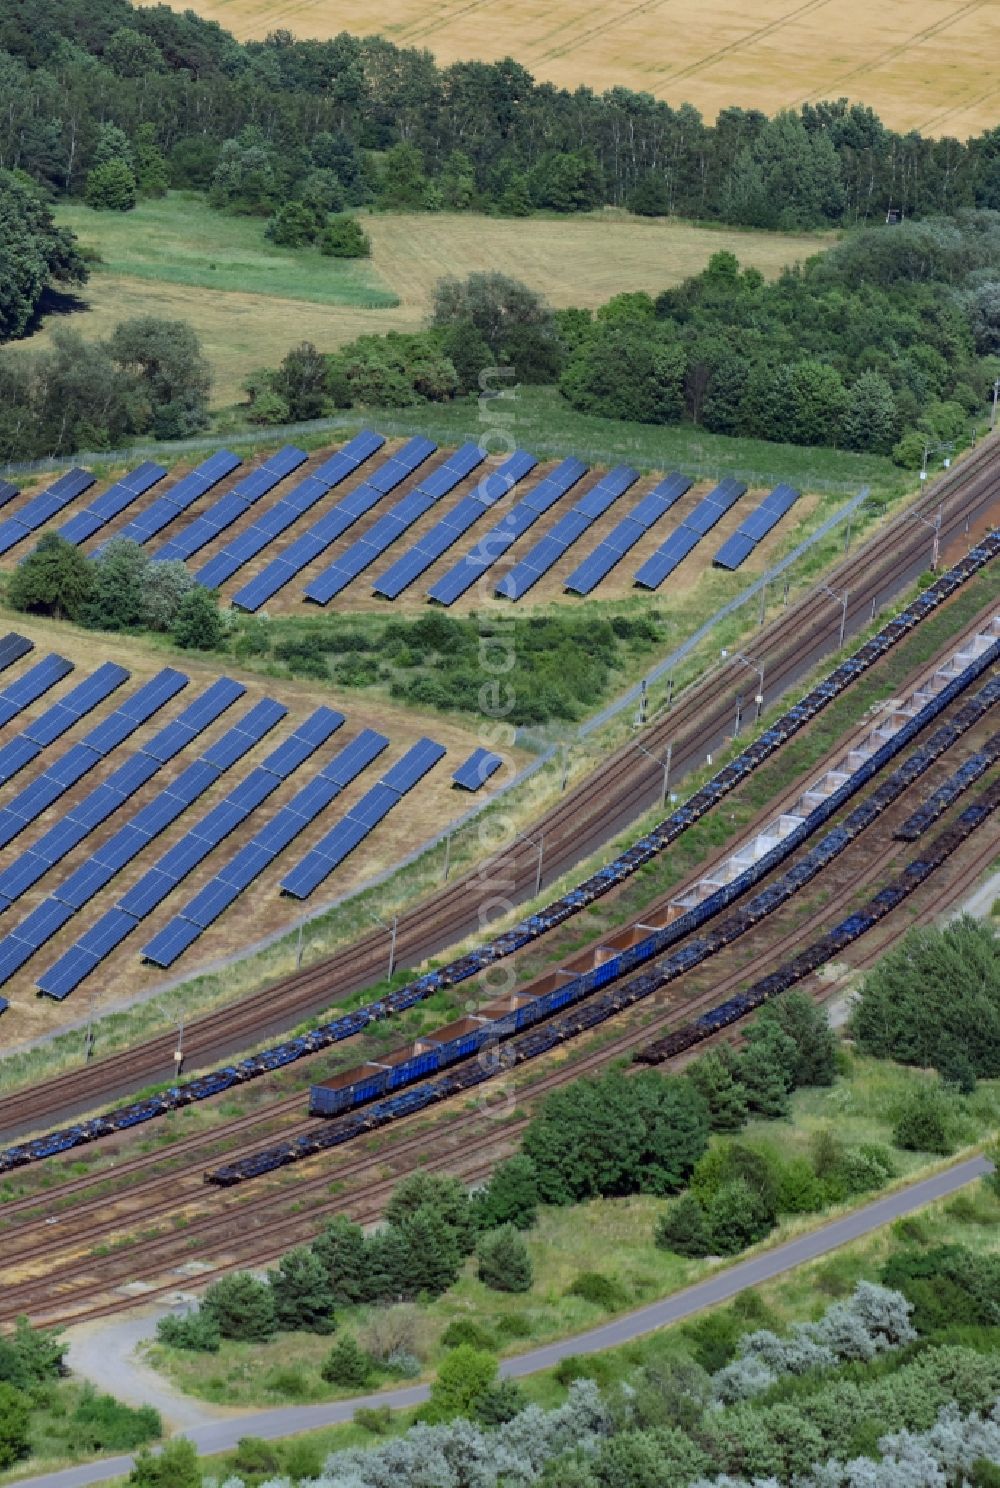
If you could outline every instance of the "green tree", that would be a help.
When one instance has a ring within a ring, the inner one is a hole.
[[[708,1254],[712,1247],[712,1240],[703,1206],[692,1193],[686,1193],[670,1203],[657,1219],[654,1232],[655,1243],[660,1248],[685,1256],[701,1257]]]
[[[474,1415],[478,1401],[493,1387],[497,1374],[497,1362],[493,1356],[467,1345],[461,1345],[446,1354],[431,1386],[429,1402],[420,1412],[422,1419],[432,1423],[440,1423],[459,1416],[470,1417]]]
[[[444,206],[450,210],[461,211],[468,210],[473,203],[476,193],[475,171],[469,156],[460,150],[453,150],[446,159],[440,179],[440,188]]]
[[[78,621],[84,614],[93,594],[94,580],[92,567],[79,548],[50,531],[43,534],[34,550],[15,568],[8,581],[7,600],[13,609],[24,612],[51,615],[57,618]]]
[[[717,1131],[737,1131],[746,1123],[748,1107],[746,1090],[736,1073],[738,1067],[728,1046],[723,1046],[695,1060],[684,1073],[705,1101],[708,1108],[711,1129]]]
[[[498,272],[473,272],[463,281],[450,276],[438,280],[434,290],[432,322],[436,327],[444,328],[455,325],[471,324],[490,348],[495,358],[499,358],[513,331],[531,328],[544,334],[554,334],[552,312],[541,296],[520,281]]]
[[[278,246],[297,248],[305,247],[316,241],[320,228],[315,211],[304,202],[292,200],[281,204],[270,220],[266,229],[266,236]]]
[[[154,433],[161,438],[183,437],[205,427],[208,421],[208,401],[212,380],[211,369],[203,354],[198,336],[187,322],[143,315],[118,324],[108,344],[110,354],[118,365],[137,379],[152,408]]]
[[[351,1334],[343,1334],[336,1342],[325,1359],[321,1368],[322,1379],[348,1389],[361,1390],[369,1381],[373,1371],[372,1362]]]
[[[519,1153],[501,1163],[495,1168],[485,1189],[477,1196],[476,1209],[479,1227],[485,1230],[511,1224],[520,1231],[533,1227],[537,1216],[538,1200],[537,1176],[530,1157]]]
[[[790,991],[766,1006],[757,1017],[756,1026],[766,1028],[770,1025],[777,1027],[795,1046],[794,1059],[789,1066],[795,1088],[809,1086],[828,1086],[833,1084],[837,1073],[837,1041],[825,1010],[818,1006],[805,993]]]
[[[273,1337],[277,1327],[274,1298],[270,1287],[247,1272],[236,1272],[223,1277],[208,1287],[201,1305],[207,1314],[216,1322],[222,1337],[247,1341],[265,1341]]]
[[[154,1455],[144,1448],[138,1452],[127,1481],[132,1488],[201,1488],[203,1478],[194,1444],[185,1437],[177,1437],[165,1442],[158,1454]]]
[[[671,206],[669,189],[662,174],[650,171],[640,178],[629,200],[629,209],[635,214],[645,216],[662,216],[669,215]]]
[[[197,585],[185,595],[179,607],[171,633],[176,645],[186,649],[211,650],[220,648],[224,635],[224,627],[214,592]]]
[[[560,389],[574,408],[589,414],[653,424],[678,422],[684,413],[684,388],[687,359],[684,349],[658,329],[632,323],[606,325],[570,355],[560,378]]]
[[[399,1226],[419,1214],[432,1214],[449,1231],[460,1254],[467,1255],[474,1248],[478,1215],[461,1180],[449,1175],[432,1174],[418,1170],[399,1181],[385,1208],[385,1219],[389,1224]]]
[[[526,1244],[512,1225],[506,1225],[482,1235],[477,1245],[478,1278],[493,1290],[516,1293],[530,1290],[533,1277],[533,1268]]]
[[[10,1385],[0,1382],[0,1468],[6,1469],[28,1455],[31,1449],[30,1426],[30,1401],[28,1396]]]
[[[370,257],[372,250],[371,239],[354,216],[347,215],[334,218],[325,228],[319,238],[320,252],[325,256],[349,259]]]
[[[327,384],[327,359],[319,353],[313,343],[305,341],[298,344],[287,352],[273,378],[273,389],[283,401],[289,417],[297,421],[319,418],[330,409]]]
[[[310,1249],[300,1246],[281,1258],[278,1268],[268,1273],[268,1280],[273,1294],[275,1314],[279,1328],[325,1334],[333,1332],[335,1327],[333,1294],[328,1275],[321,1259]]]
[[[85,201],[93,210],[126,212],[135,208],[138,198],[138,188],[135,175],[130,165],[122,159],[113,159],[93,168],[88,175],[85,192]]]
[[[480,392],[480,380],[484,370],[495,366],[495,358],[489,346],[471,321],[448,326],[441,334],[440,342],[442,353],[454,367],[458,378],[458,392],[476,393]]]
[[[79,285],[86,281],[88,272],[73,235],[68,229],[56,226],[51,209],[31,182],[9,171],[0,170],[0,341],[24,335],[37,312],[45,290],[54,285]]]
[[[260,128],[248,124],[237,137],[225,140],[221,145],[212,178],[209,199],[213,206],[233,212],[260,215],[268,214],[281,195],[281,177],[272,146]]]
[[[143,123],[137,130],[134,154],[136,179],[140,193],[145,197],[158,198],[165,194],[170,183],[168,164],[157,143],[155,127],[150,123]]]
[[[400,209],[418,209],[426,205],[429,185],[425,171],[423,158],[418,148],[411,143],[399,143],[390,148],[383,157],[379,183],[380,200],[383,206]]]
[[[745,1089],[749,1108],[767,1118],[785,1115],[789,1107],[789,1095],[794,1086],[798,1055],[797,1046],[774,1021],[762,1021],[758,1019],[747,1032],[747,1046],[738,1059],[739,1078]]]
[[[112,538],[92,564],[94,578],[92,594],[86,612],[87,623],[97,628],[113,631],[128,631],[139,627],[143,620],[143,595],[145,576],[151,565],[149,557],[137,542]]]
[[[713,1251],[723,1254],[735,1254],[763,1238],[773,1226],[775,1217],[761,1193],[753,1188],[743,1179],[737,1178],[722,1185],[711,1198],[706,1213]]]
[[[951,1104],[939,1086],[922,1085],[914,1089],[902,1104],[894,1128],[893,1140],[898,1147],[909,1150],[947,1155],[954,1150],[956,1142]]]
[[[336,1215],[312,1242],[312,1249],[325,1268],[334,1302],[346,1305],[363,1300],[366,1296],[366,1244],[363,1230],[344,1215]]]
[[[845,446],[850,449],[887,454],[891,452],[899,436],[899,419],[892,387],[883,375],[875,371],[866,371],[859,375],[849,390],[842,422],[842,435]]]

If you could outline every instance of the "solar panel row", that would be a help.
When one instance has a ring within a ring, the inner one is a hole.
[[[486,452],[476,443],[468,441],[425,477],[415,489],[402,497],[393,508],[375,521],[363,539],[359,539],[344,554],[307,586],[304,592],[307,599],[324,605],[357,577],[424,514],[483,462]]]
[[[661,547],[640,567],[635,576],[635,584],[653,590],[661,584],[746,491],[745,483],[726,477],[695,508],[669,536]]]
[[[212,557],[195,576],[196,583],[210,589],[219,587],[334,488],[356,472],[360,466],[385,444],[384,437],[364,430],[261,515],[253,524]]]
[[[117,707],[107,718],[93,728],[82,741],[74,745],[0,810],[0,847],[5,846],[136,730],[188,684],[188,676],[166,667]]]
[[[416,436],[381,464],[336,506],[293,542],[284,553],[274,559],[254,578],[233,595],[232,605],[249,612],[255,612],[325,551],[356,521],[421,465],[438,448],[432,441]]]
[[[294,446],[285,446],[255,469],[247,473],[233,488],[199,516],[169,539],[152,555],[155,562],[187,560],[249,511],[250,507],[308,459],[308,454]]]
[[[453,773],[452,778],[456,785],[473,792],[478,791],[501,766],[503,762],[500,756],[480,746]]]
[[[6,505],[20,493],[18,486],[11,482],[0,479],[0,508]]]
[[[143,957],[161,966],[169,966],[199,937],[320,813],[359,774],[388,747],[389,739],[367,728],[349,744],[252,838],[143,950]]]
[[[9,632],[0,639],[0,672],[7,670],[13,664],[34,649],[34,642],[16,632]]]
[[[425,737],[417,741],[280,882],[282,891],[300,899],[308,897],[361,842],[418,782],[446,753],[444,747]]]
[[[209,750],[185,768],[175,780],[139,811],[82,865],[55,888],[47,900],[30,912],[15,930],[0,941],[0,983],[5,982],[120,871],[137,856],[220,778],[224,771],[256,745],[287,713],[287,708],[271,699],[264,699],[253,706],[236,727],[229,730],[218,743],[223,747],[221,761]],[[71,948],[61,960],[76,965],[75,948]]]
[[[125,668],[113,663],[104,663],[97,671],[79,683],[20,733],[0,748],[0,785],[4,784],[41,753],[43,749],[57,739],[126,681],[130,674]]]
[[[757,545],[777,524],[799,497],[800,492],[786,484],[778,484],[744,520],[739,527],[722,546],[712,560],[715,565],[733,571],[741,565]]]
[[[565,460],[504,515],[500,522],[482,537],[476,547],[438,580],[428,592],[430,599],[448,607],[459,598],[522,536],[560,499],[586,474],[587,467],[578,460],[570,458]]]
[[[678,472],[672,472],[638,502],[632,511],[617,524],[606,538],[589,554],[566,580],[565,588],[581,595],[589,594],[659,519],[686,493],[692,483],[689,478]]]
[[[485,512],[493,506],[535,467],[537,459],[524,451],[515,451],[498,470],[490,473],[480,482],[475,491],[462,499],[406,553],[401,556],[373,585],[373,591],[394,600],[462,536]]]
[[[78,545],[88,539],[166,476],[166,469],[153,462],[145,462],[96,497],[83,509],[73,514],[59,530],[58,535],[65,541]]]
[[[11,517],[0,523],[0,554],[7,552],[47,522],[70,502],[94,484],[95,478],[91,473],[80,468],[74,468],[61,476],[54,484],[38,494],[23,507],[16,517]]]
[[[118,811],[123,804],[246,692],[245,686],[223,676],[216,680],[148,743],[123,761],[106,780],[92,790],[13,863],[0,873],[0,912],[4,911],[92,832]]]
[[[116,535],[118,539],[133,541],[142,546],[242,464],[238,457],[225,448],[215,452],[155,500]]]
[[[0,727],[4,726],[74,670],[73,663],[53,653],[36,663],[0,693]]]
[[[555,525],[495,586],[495,594],[517,601],[522,597],[563,555],[596,520],[639,479],[638,471],[624,465],[615,468],[577,498],[571,510],[558,520]]]

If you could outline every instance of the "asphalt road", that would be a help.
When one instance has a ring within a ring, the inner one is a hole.
[[[679,1321],[802,1264],[815,1259],[933,1201],[948,1196],[990,1171],[990,1163],[978,1156],[886,1196],[842,1218],[745,1261],[727,1267],[696,1285],[593,1329],[503,1361],[500,1373],[517,1378],[554,1365],[567,1356],[604,1350]],[[350,1420],[358,1406],[383,1405],[404,1409],[427,1399],[428,1385],[419,1384],[337,1402],[243,1413],[184,1432],[203,1455],[233,1449],[242,1436],[277,1438]],[[132,1456],[122,1455],[23,1480],[17,1488],[84,1488],[128,1473]]]

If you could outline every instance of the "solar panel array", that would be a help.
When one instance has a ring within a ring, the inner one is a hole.
[[[639,479],[638,471],[624,465],[615,468],[577,498],[571,510],[558,520],[555,525],[510,571],[495,587],[496,594],[516,601],[522,597],[564,554],[605,511]]]
[[[384,437],[365,431],[353,439],[260,516],[253,524],[212,557],[194,577],[197,583],[211,590],[219,587],[334,488],[356,472],[367,459],[385,444]]]
[[[476,490],[463,498],[407,552],[400,557],[373,585],[375,592],[394,600],[462,536],[477,521],[535,467],[537,459],[524,451],[515,451],[499,469],[487,475],[478,485]]]
[[[692,483],[689,478],[678,472],[673,472],[662,480],[654,489],[641,498],[629,514],[620,521],[606,538],[589,554],[566,580],[565,588],[581,595],[588,595],[639,541],[645,534],[687,491]]]
[[[96,672],[79,683],[24,730],[0,747],[0,785],[4,784],[38,756],[46,747],[57,739],[126,681],[130,675],[126,669],[114,663],[104,663]]]
[[[239,458],[225,448],[215,452],[155,500],[116,535],[118,539],[132,541],[142,546],[242,464]]]
[[[119,810],[123,804],[246,692],[243,685],[224,677],[213,683],[148,743],[124,760],[111,775],[76,804],[30,848],[0,874],[0,913],[4,911],[89,835]]]
[[[645,588],[656,589],[679,565],[698,543],[745,493],[746,485],[731,478],[725,478],[708,494],[670,535],[661,547],[640,567],[635,576],[635,583]]]
[[[392,509],[376,520],[369,531],[305,588],[305,598],[324,605],[347,586],[422,516],[483,462],[486,452],[475,442],[467,442],[446,459],[444,463],[428,474],[413,491],[405,495]]]
[[[0,848],[9,843],[75,784],[188,684],[188,677],[167,667],[141,687],[91,730],[82,741],[74,745],[0,810]]]
[[[501,766],[503,762],[500,756],[480,746],[453,773],[452,778],[456,785],[473,792],[478,791]]]
[[[169,539],[152,555],[155,562],[184,561],[212,541],[224,530],[245,515],[256,502],[308,459],[307,453],[291,445],[284,447],[247,474],[227,493],[222,496],[208,509]]]
[[[34,642],[16,632],[9,632],[0,639],[0,672],[7,670],[13,664],[34,649]]]
[[[50,896],[26,916],[19,926],[0,941],[0,984],[8,980],[47,941],[188,808],[220,779],[223,773],[250,750],[288,713],[286,707],[266,697],[247,712],[238,724],[188,766],[166,788],[144,806],[85,862],[54,889]],[[76,966],[75,947],[60,959]]]
[[[399,802],[446,753],[445,748],[425,736],[417,741],[281,881],[281,890],[299,899],[307,898],[357,847]]]
[[[448,607],[464,594],[490,567],[586,474],[587,466],[578,460],[568,457],[533,488],[531,492],[506,512],[500,522],[482,537],[476,547],[440,578],[428,592],[430,599]]]
[[[213,808],[175,844],[80,939],[72,949],[36,981],[40,991],[61,1001],[162,902],[165,897],[343,724],[344,716],[323,706],[307,718],[284,742],[232,789],[223,801]],[[225,740],[206,752],[206,760],[219,764]]]
[[[65,541],[78,545],[92,536],[166,476],[166,469],[153,462],[145,462],[96,497],[83,509],[73,514],[59,530],[58,535]]]
[[[89,472],[77,467],[63,474],[54,484],[38,494],[25,505],[17,515],[0,522],[0,555],[18,544],[47,522],[70,502],[94,484],[96,478]]]
[[[422,437],[415,437],[381,464],[336,506],[293,542],[284,553],[274,559],[254,578],[232,596],[232,605],[253,613],[324,552],[356,521],[418,468],[437,448],[436,444]]]
[[[36,663],[17,679],[0,692],[0,727],[4,726],[42,696],[61,680],[73,671],[73,663],[53,653]]]
[[[143,950],[144,958],[164,967],[171,965],[240,895],[320,813],[338,795],[388,746],[388,739],[372,730],[365,730],[350,743],[250,840]]]
[[[20,494],[20,488],[11,482],[0,479],[0,509]]]
[[[733,571],[742,564],[761,540],[772,530],[799,498],[801,492],[786,484],[779,484],[743,522],[721,547],[713,559],[714,565]]]

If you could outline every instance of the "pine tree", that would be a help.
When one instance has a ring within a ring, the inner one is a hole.
[[[333,1312],[334,1298],[328,1275],[321,1259],[310,1249],[303,1247],[291,1251],[282,1258],[277,1269],[267,1274],[274,1298],[275,1313],[279,1328],[325,1334],[334,1331],[335,1323]]]
[[[398,1235],[401,1247],[402,1271],[399,1290],[402,1295],[412,1298],[425,1294],[432,1297],[440,1295],[454,1283],[460,1271],[460,1254],[451,1228],[433,1208],[420,1208],[396,1226],[389,1227]]]
[[[479,1279],[493,1290],[516,1293],[530,1290],[533,1278],[532,1262],[524,1241],[512,1225],[506,1225],[482,1236],[477,1247]]]
[[[372,1372],[372,1361],[362,1350],[352,1334],[344,1334],[336,1342],[322,1365],[321,1374],[325,1381],[347,1388],[362,1389],[370,1379]]]
[[[654,1234],[655,1242],[659,1248],[672,1251],[682,1256],[699,1257],[709,1254],[713,1245],[704,1209],[698,1199],[688,1192],[669,1204],[657,1221]]]
[[[746,1123],[748,1109],[746,1088],[736,1076],[737,1065],[727,1045],[695,1060],[686,1071],[686,1076],[699,1092],[708,1105],[710,1126],[713,1131],[737,1131]]]
[[[538,1199],[537,1182],[534,1165],[529,1157],[519,1154],[497,1165],[485,1190],[478,1195],[476,1206],[480,1228],[489,1230],[509,1223],[520,1230],[530,1229],[534,1224],[537,1216]]]
[[[277,1327],[273,1294],[270,1287],[247,1272],[238,1272],[223,1277],[208,1288],[201,1306],[216,1322],[223,1338],[251,1341],[265,1341],[273,1337]]]
[[[785,994],[762,1010],[754,1026],[775,1026],[795,1043],[796,1053],[792,1069],[794,1086],[828,1086],[833,1084],[837,1073],[836,1055],[837,1040],[826,1013],[803,993],[793,991]]]
[[[349,1304],[363,1300],[370,1294],[366,1285],[368,1266],[366,1254],[366,1242],[363,1230],[344,1215],[336,1215],[312,1242],[312,1250],[324,1266],[334,1303]]]

